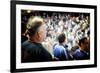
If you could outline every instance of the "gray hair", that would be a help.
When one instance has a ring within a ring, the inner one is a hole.
[[[27,34],[30,36],[36,35],[35,34],[38,30],[39,27],[43,24],[44,24],[44,22],[42,18],[37,16],[33,17],[33,16],[29,18],[27,25]]]

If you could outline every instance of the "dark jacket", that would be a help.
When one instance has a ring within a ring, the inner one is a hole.
[[[52,60],[52,56],[51,55],[42,45],[43,44],[37,43],[33,43],[27,40],[28,41],[25,41],[22,45],[22,49],[21,53],[22,53],[21,57],[21,61],[24,62],[38,62],[47,61],[51,61]]]

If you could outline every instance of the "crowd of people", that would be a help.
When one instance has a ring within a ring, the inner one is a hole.
[[[22,62],[31,62],[52,61],[57,60],[55,61],[73,60],[80,60],[89,59],[90,57],[90,15],[87,13],[75,13],[69,12],[71,13],[65,12],[50,12],[42,11],[22,10],[21,17],[21,25],[22,29],[21,34],[22,52]]]

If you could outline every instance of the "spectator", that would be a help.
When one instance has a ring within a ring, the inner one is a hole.
[[[58,38],[59,43],[58,44],[54,46],[54,57],[58,58],[60,60],[68,60],[69,56],[68,58],[69,55],[67,54],[69,54],[67,49],[66,51],[65,45],[66,47],[66,38],[65,33],[64,35],[63,33],[59,35]]]
[[[73,59],[80,60],[89,59],[90,55],[89,57],[89,48],[88,43],[89,45],[87,38],[85,37],[79,40],[79,49],[77,49],[74,53],[73,57],[75,58]]]
[[[47,61],[51,61],[52,59],[52,57],[50,53],[43,47],[41,43],[43,42],[46,36],[46,26],[42,18],[38,17],[31,17],[28,22],[27,27],[27,33],[29,36],[28,40],[29,38],[29,40],[25,41],[26,42],[22,43],[22,59],[21,57],[22,61],[23,62],[38,62]]]

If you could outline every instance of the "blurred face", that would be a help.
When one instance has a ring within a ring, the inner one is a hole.
[[[88,40],[84,40],[86,41],[80,45],[82,46],[84,51],[89,52],[89,48],[88,44],[89,46]]]
[[[38,37],[41,42],[43,42],[45,40],[46,36],[46,25],[44,24],[40,26],[38,33],[39,37]]]

